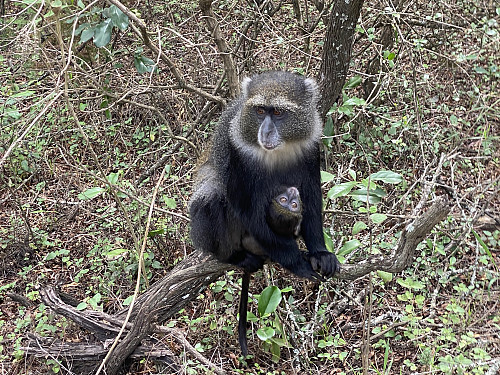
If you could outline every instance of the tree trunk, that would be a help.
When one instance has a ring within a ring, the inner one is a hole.
[[[325,38],[321,64],[319,81],[322,98],[320,102],[320,112],[323,118],[335,102],[340,94],[346,79],[349,67],[352,52],[353,38],[358,18],[363,4],[363,0],[336,0],[332,9]]]

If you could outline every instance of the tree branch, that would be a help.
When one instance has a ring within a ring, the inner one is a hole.
[[[174,267],[170,273],[154,284],[136,300],[135,307],[131,317],[131,322],[126,325],[128,332],[121,347],[127,349],[114,357],[114,361],[108,364],[107,373],[114,374],[127,357],[136,355],[138,348],[149,353],[154,353],[153,347],[145,344],[148,335],[159,330],[155,323],[166,321],[199,295],[203,289],[215,281],[225,272],[232,269],[231,265],[221,263],[211,256],[195,251]],[[439,222],[446,218],[450,210],[446,196],[438,198],[428,210],[406,225],[396,246],[389,256],[379,255],[373,256],[356,264],[343,264],[340,273],[334,276],[340,279],[353,280],[376,270],[381,270],[394,273],[400,272],[411,264],[416,247],[431,231]],[[115,336],[119,329],[127,312],[126,308],[112,316],[100,312],[90,311],[79,311],[61,301],[54,288],[50,287],[42,290],[41,295],[43,302],[55,312],[73,320],[82,327],[92,332],[102,341]],[[64,344],[54,346],[52,342],[43,342],[31,334],[29,345],[22,349],[35,356],[46,356],[48,352],[61,356],[67,356],[75,360],[98,360],[102,358],[105,345],[95,346],[89,352],[78,348],[78,355]],[[217,369],[218,374],[222,370]],[[158,347],[156,342],[154,348]],[[160,350],[160,354],[165,352]]]

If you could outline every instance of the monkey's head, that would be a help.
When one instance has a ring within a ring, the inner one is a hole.
[[[281,193],[274,197],[268,209],[267,221],[272,230],[278,234],[289,236],[298,236],[300,232],[300,228],[302,220],[302,216],[303,206],[298,189],[295,187],[289,187],[287,188],[281,188]]]
[[[321,122],[317,108],[319,96],[316,82],[312,79],[285,72],[268,72],[244,79],[242,86],[242,93],[239,102],[241,106],[239,113],[233,120],[230,127],[231,135],[231,140],[234,146],[250,157],[256,157],[268,168],[285,165],[301,156],[305,150],[315,146],[319,140],[321,133]]]

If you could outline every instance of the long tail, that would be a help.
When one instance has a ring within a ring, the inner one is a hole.
[[[246,356],[248,353],[247,338],[247,310],[248,302],[249,286],[250,282],[251,274],[250,272],[244,271],[242,279],[242,286],[240,298],[239,311],[239,319],[238,328],[239,342],[243,356]]]

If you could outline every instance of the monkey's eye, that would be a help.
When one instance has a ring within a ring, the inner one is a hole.
[[[259,115],[264,115],[266,111],[265,110],[263,107],[257,107],[256,109],[256,113]]]
[[[274,109],[273,114],[276,116],[280,116],[282,113],[283,112],[278,109]]]
[[[281,203],[285,204],[286,202],[287,204],[287,198],[283,196],[279,198]]]
[[[297,202],[292,202],[291,206],[293,210],[294,209],[297,209],[298,205]]]

